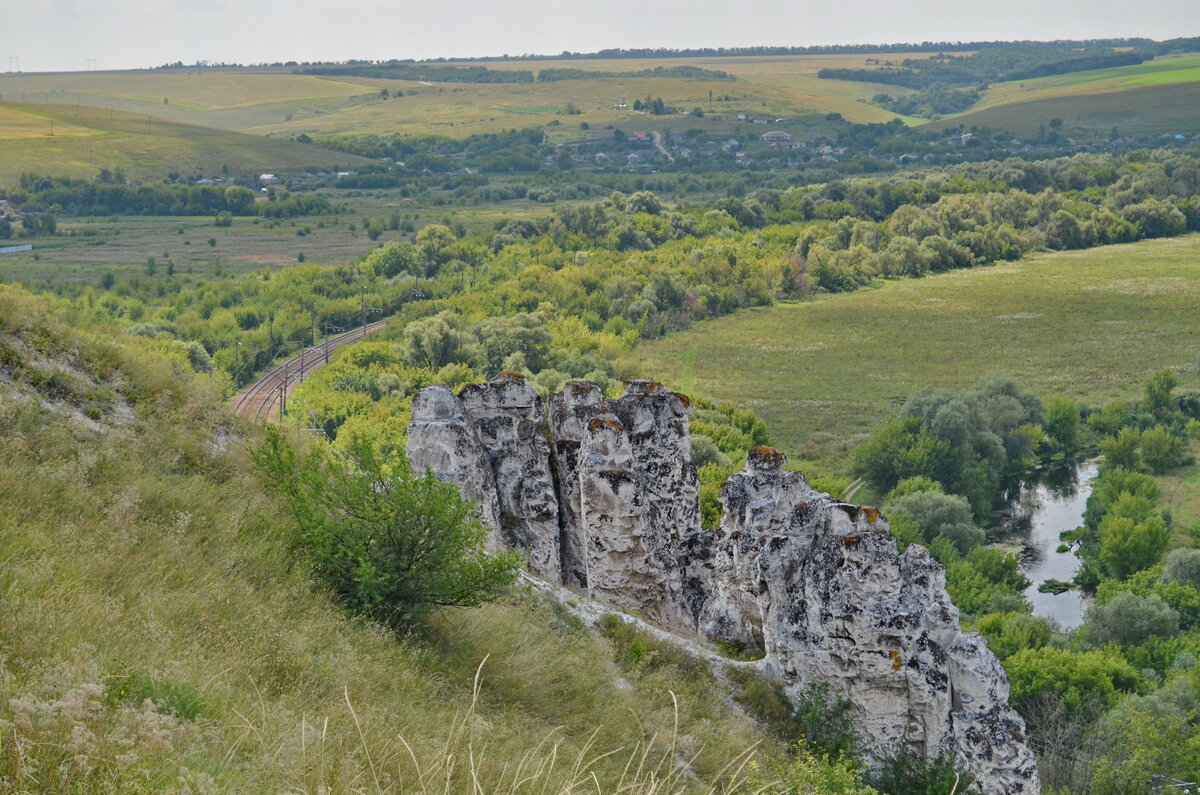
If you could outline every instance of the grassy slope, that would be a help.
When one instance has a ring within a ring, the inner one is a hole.
[[[367,162],[359,158],[309,145],[190,124],[84,106],[23,103],[0,103],[0,125],[7,119],[14,129],[19,122],[25,133],[5,138],[0,132],[0,184],[13,184],[21,172],[33,170],[45,174],[93,178],[101,168],[122,168],[130,178],[159,177],[172,170],[184,174],[202,173],[219,176],[226,164],[233,173],[264,171],[290,172]]]
[[[876,289],[745,311],[640,346],[632,354],[632,366],[675,387],[751,407],[766,420],[776,444],[786,451],[834,467],[845,465],[846,452],[908,395],[925,385],[966,386],[985,374],[1011,375],[1044,397],[1059,394],[1096,403],[1138,394],[1143,378],[1163,367],[1178,369],[1187,388],[1198,387],[1190,371],[1200,347],[1196,310],[1200,303],[1200,235],[1083,251],[1038,255],[1021,262],[890,283]]]
[[[289,548],[286,514],[260,488],[248,463],[243,432],[226,416],[208,378],[189,383],[179,374],[180,358],[151,350],[162,343],[115,337],[104,329],[82,334],[48,318],[47,304],[10,288],[0,288],[0,574],[0,790],[70,792],[216,791],[469,791],[473,777],[484,792],[558,791],[596,775],[601,791],[616,791],[627,761],[643,747],[659,779],[670,775],[674,759],[694,757],[694,779],[676,782],[691,791],[755,743],[779,747],[725,708],[709,674],[684,659],[645,658],[618,681],[609,644],[525,594],[479,610],[446,611],[420,637],[405,640],[346,617],[310,582],[302,561]],[[39,379],[48,408],[30,387],[33,373],[64,367],[73,374]],[[94,426],[75,409],[84,402],[105,427]],[[131,397],[133,413],[123,412],[113,392]],[[472,695],[475,672],[485,659],[477,701]],[[632,792],[651,791],[646,774]]]
[[[650,94],[682,108],[708,107],[708,90],[718,97],[731,94],[732,100],[714,102],[717,113],[749,112],[773,117],[837,112],[854,121],[887,121],[895,115],[864,102],[881,89],[880,85],[816,79],[816,72],[823,67],[862,67],[868,55],[845,55],[598,61],[513,61],[485,64],[488,68],[538,70],[559,67],[620,72],[686,65],[726,71],[739,77],[736,82],[647,78],[600,78],[537,84],[427,84],[411,81],[293,75],[287,70],[245,69],[59,73],[0,76],[0,96],[118,109],[215,127],[260,133],[435,132],[456,136],[559,121],[574,127],[581,120],[594,125],[615,124],[625,127],[649,121],[648,117],[612,106]],[[382,88],[406,93],[403,98],[383,101],[378,95]],[[561,113],[569,102],[584,114],[565,118]],[[667,123],[705,126],[690,119],[654,119]]]
[[[1135,66],[1072,73],[1027,81],[994,84],[972,110],[932,124],[934,130],[960,125],[1003,128],[1020,135],[1032,135],[1055,118],[1062,119],[1066,134],[1108,134],[1114,126],[1123,134],[1194,133],[1200,123],[1200,55],[1183,55],[1163,58]]]

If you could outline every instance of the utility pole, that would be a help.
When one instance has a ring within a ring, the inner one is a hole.
[[[365,334],[367,323],[367,312],[382,313],[382,307],[376,307],[372,306],[368,307],[365,298],[365,285],[360,287],[360,296],[362,312],[362,317],[361,324]]]
[[[341,327],[335,326],[326,321],[324,325],[325,336],[324,345],[324,363],[328,365],[329,349],[329,334],[331,330],[339,333],[345,330]]]
[[[279,385],[280,395],[280,406],[278,423],[282,425],[284,415],[286,415],[286,408],[287,386],[290,379],[288,371],[288,366],[289,362],[285,360],[283,376]]]
[[[235,391],[240,388],[241,362],[241,356],[240,351],[241,345],[240,341],[235,340],[235,371],[234,375],[235,387]]]

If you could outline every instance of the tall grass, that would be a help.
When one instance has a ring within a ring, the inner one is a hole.
[[[726,704],[709,675],[682,664],[621,671],[610,643],[541,598],[522,589],[484,608],[444,611],[408,638],[346,615],[315,585],[293,544],[285,512],[262,487],[248,459],[246,433],[225,415],[205,379],[193,379],[146,341],[114,337],[108,330],[80,331],[54,319],[51,304],[5,289],[0,294],[0,336],[8,346],[0,378],[0,792],[731,792],[743,787],[753,758],[781,752],[779,744]],[[110,388],[118,397],[95,421],[81,415],[69,400],[47,400],[20,373],[51,363],[71,370],[82,383]],[[131,405],[134,421],[118,410]]]

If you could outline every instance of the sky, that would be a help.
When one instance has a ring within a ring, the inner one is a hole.
[[[832,0],[743,0],[718,3],[711,0],[527,0],[504,4],[482,0],[441,0],[419,3],[408,0],[0,0],[0,72],[19,62],[22,72],[89,69],[121,69],[147,67],[179,61],[258,63],[285,61],[456,57],[529,53],[590,52],[605,48],[696,47],[1034,39],[1140,37],[1159,39],[1200,35],[1200,0]]]

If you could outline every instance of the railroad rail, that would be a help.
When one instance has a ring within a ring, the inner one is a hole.
[[[388,320],[381,320],[328,338],[322,344],[313,346],[271,368],[236,395],[231,405],[231,411],[237,416],[263,421],[270,421],[278,417],[281,409],[286,410],[286,399],[294,385],[302,381],[307,374],[326,363],[329,351],[342,346],[360,341],[367,335],[384,327]]]

